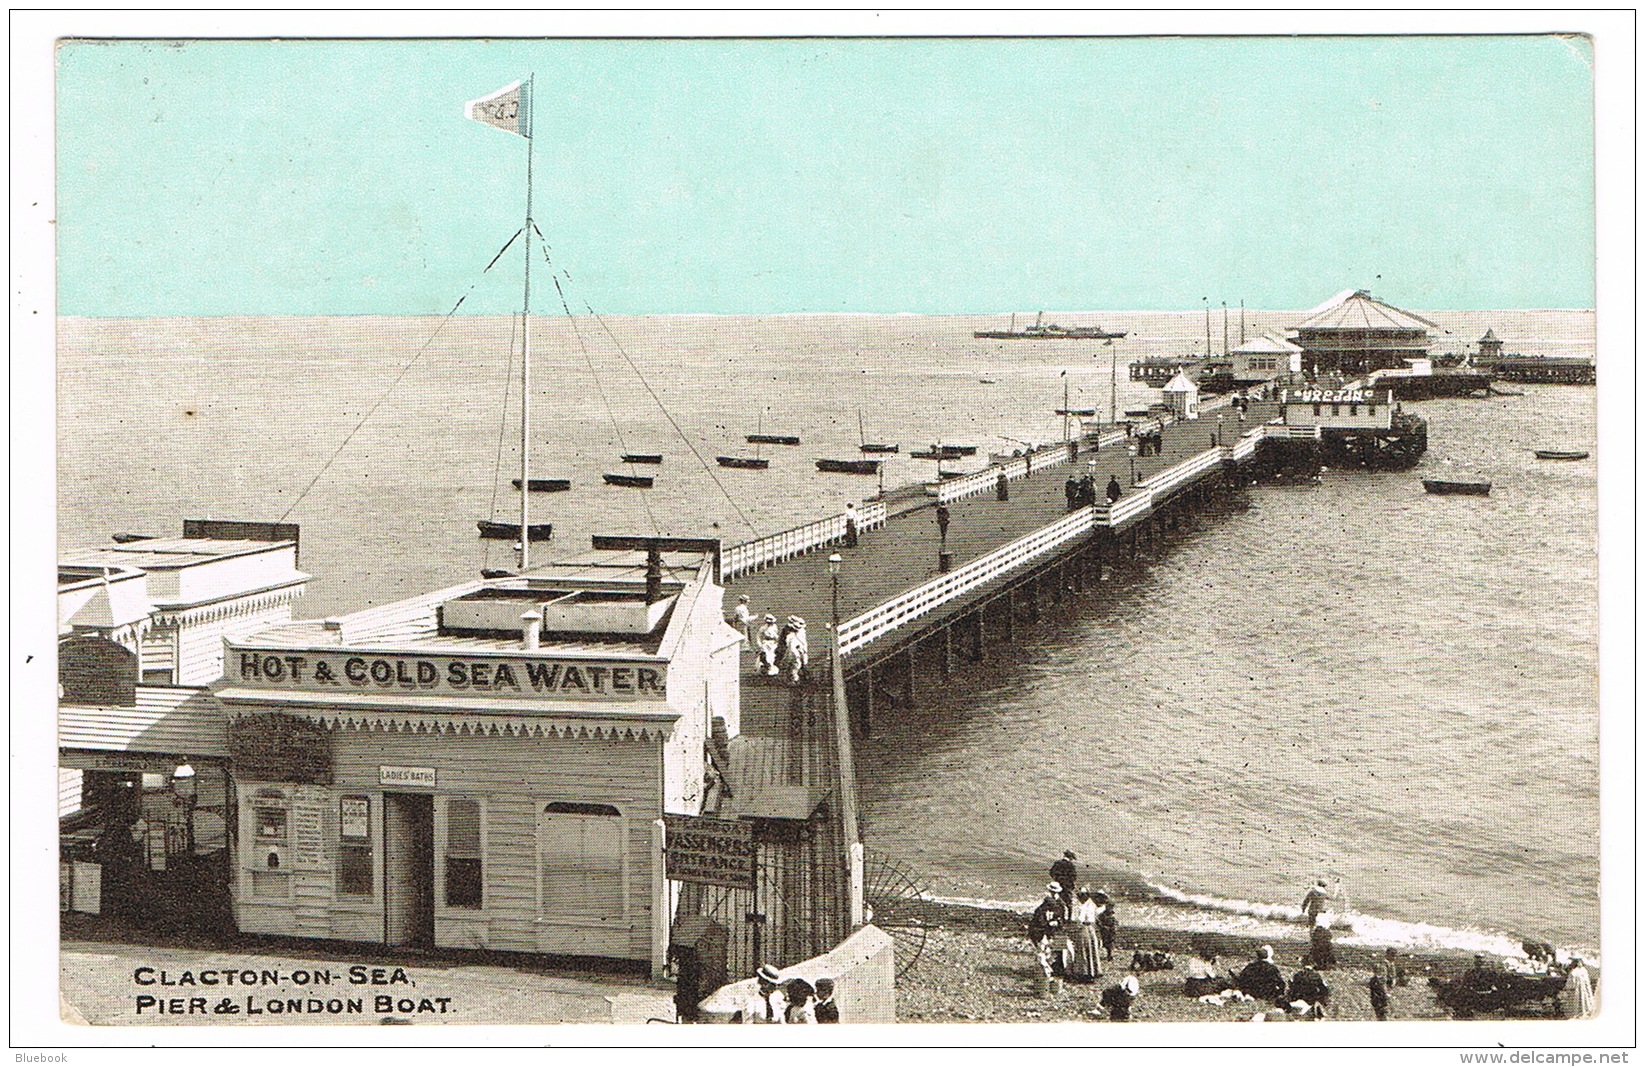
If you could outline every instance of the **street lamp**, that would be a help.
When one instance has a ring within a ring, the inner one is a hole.
[[[950,512],[946,504],[939,503],[935,510],[940,539],[939,556],[939,569],[940,573],[946,573],[951,569],[952,561],[952,556],[946,547],[946,538],[950,521]]]
[[[1220,412],[1217,415],[1217,445],[1220,447],[1222,443],[1222,431],[1224,418],[1224,414]]]
[[[1127,445],[1127,451],[1130,464],[1131,482],[1133,486],[1137,484],[1136,462],[1136,458],[1138,454],[1138,448],[1137,443],[1133,442]]]
[[[195,847],[194,812],[197,801],[198,784],[196,770],[186,762],[177,766],[173,773],[171,785],[174,793],[186,809],[186,838],[188,855],[192,859]]]
[[[839,586],[839,576],[842,559],[841,555],[835,551],[828,558],[828,567],[831,580],[832,606],[832,625],[837,634],[839,624],[839,602],[838,598]]]

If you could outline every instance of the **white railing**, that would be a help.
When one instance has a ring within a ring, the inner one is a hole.
[[[837,541],[845,536],[846,517],[843,513],[731,547],[722,554],[722,580],[727,580],[779,561],[802,554],[814,548]],[[882,502],[871,502],[858,508],[857,529],[861,532],[885,525],[888,507]]]
[[[839,646],[842,654],[853,651],[954,599],[1056,549],[1068,541],[1089,533],[1093,525],[1091,508],[1083,508],[1050,525],[911,589],[863,614],[841,623],[839,629]]]
[[[1224,457],[1224,449],[1219,446],[1207,450],[1185,461],[1158,473],[1140,483],[1156,500],[1183,484],[1194,480],[1203,471],[1220,465]]]
[[[928,486],[926,492],[945,504],[993,491],[997,488],[999,476],[1003,470],[1008,481],[1019,479],[1053,466],[1070,462],[1070,450],[1067,444],[1049,446],[1025,456],[994,464],[965,476]]]
[[[1193,481],[1228,459],[1252,455],[1262,440],[1272,436],[1289,436],[1288,431],[1300,428],[1266,425],[1251,429],[1236,445],[1211,448],[1152,476],[1115,502],[1081,508],[1056,522],[966,564],[956,570],[929,580],[839,625],[840,653],[847,654],[988,582],[998,578],[1099,527],[1117,531],[1152,513],[1155,503],[1167,499],[1176,488]]]
[[[1093,525],[1116,530],[1127,526],[1152,512],[1153,495],[1145,490],[1121,498],[1111,503],[1098,504],[1093,509]]]

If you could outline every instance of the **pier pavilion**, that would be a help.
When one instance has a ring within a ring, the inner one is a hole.
[[[1295,343],[1302,348],[1302,369],[1309,377],[1332,374],[1353,378],[1378,370],[1404,367],[1407,361],[1429,359],[1435,323],[1376,299],[1366,290],[1344,290],[1309,312],[1296,327]]]

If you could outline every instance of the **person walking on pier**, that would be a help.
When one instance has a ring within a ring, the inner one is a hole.
[[[1112,504],[1118,500],[1123,494],[1123,490],[1116,476],[1112,475],[1106,489],[1106,494],[1108,502]]]
[[[1076,509],[1079,495],[1079,483],[1071,474],[1065,484],[1065,492],[1067,511],[1071,512]]]
[[[778,674],[777,659],[779,644],[779,632],[775,616],[769,613],[764,615],[762,624],[758,633],[758,657],[757,664],[759,672],[769,677]]]
[[[790,616],[788,620],[789,627],[783,648],[783,656],[787,672],[788,684],[798,685],[808,666],[808,643],[805,620],[797,616]]]
[[[753,617],[750,605],[750,598],[746,595],[739,595],[734,614],[736,628],[743,634],[746,640],[752,648],[756,642],[756,633],[753,626]]]
[[[858,515],[854,502],[847,502],[844,514],[844,521],[845,531],[843,541],[843,547],[854,548],[858,546]]]

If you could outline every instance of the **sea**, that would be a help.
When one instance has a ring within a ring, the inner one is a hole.
[[[1319,877],[1332,888],[1339,941],[1511,952],[1527,936],[1596,956],[1599,943],[1598,491],[1595,462],[1538,462],[1532,448],[1598,450],[1594,388],[1501,384],[1511,395],[1410,404],[1429,421],[1429,452],[1415,472],[1325,472],[1316,487],[1254,488],[1193,521],[1073,603],[886,720],[858,751],[865,842],[940,899],[1029,907],[1063,849],[1077,852],[1084,882],[1118,895],[1126,921],[1264,935],[1294,932],[1302,892]],[[514,561],[510,545],[477,540],[477,519],[518,519],[520,330],[510,318],[237,318],[64,319],[58,324],[57,473],[60,549],[105,543],[116,532],[178,535],[185,517],[298,522],[302,569],[314,576],[299,616],[327,617],[462,582]],[[533,321],[530,474],[573,479],[571,492],[534,495],[532,521],[556,524],[538,559],[584,554],[592,533],[676,533],[746,540],[831,514],[879,489],[873,479],[817,473],[816,456],[855,457],[862,440],[902,443],[884,471],[887,491],[931,476],[907,451],[915,443],[978,444],[980,457],[1062,438],[1061,406],[1125,410],[1158,399],[1126,366],[1142,356],[1203,354],[1240,341],[1241,317],[1213,312],[1054,312],[1045,320],[1127,331],[1116,342],[976,340],[972,330],[1007,325],[1006,314],[587,317]],[[1515,352],[1593,357],[1594,313],[1586,311],[1435,311],[1437,351],[1466,352],[1489,327]],[[664,454],[651,491],[603,486],[624,451]],[[761,446],[769,471],[721,470],[715,455],[753,455],[752,432],[798,434],[801,447]],[[1425,496],[1421,476],[1483,476],[1494,484],[1489,498]],[[1298,311],[1245,311],[1244,336],[1295,324]]]

